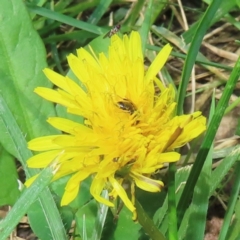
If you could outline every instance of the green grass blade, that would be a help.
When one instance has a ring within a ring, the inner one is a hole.
[[[70,14],[76,13],[77,14],[84,11],[92,8],[92,9],[96,7],[99,3],[99,0],[94,0],[88,1],[90,0],[87,0],[83,1],[79,1],[75,3],[77,4],[70,4],[70,6],[69,7],[64,9],[63,12],[63,13]],[[66,0],[62,0],[64,1]],[[72,3],[72,0],[71,1]]]
[[[232,71],[233,68],[230,66],[229,66],[222,64],[210,61],[209,61],[200,53],[199,53],[196,59],[196,63],[203,64],[201,65],[211,66],[222,69]],[[179,53],[174,51],[172,51],[170,55],[175,57],[180,58],[185,60],[187,55]],[[159,52],[162,48],[155,46],[147,44],[146,48],[150,50]],[[160,33],[160,29],[162,33],[163,28],[164,29],[166,33],[167,32],[165,28],[153,26],[154,27],[150,28],[158,31],[154,31]]]
[[[39,195],[43,190],[50,182],[52,178],[53,174],[53,167],[49,167],[45,169],[44,169],[39,176],[35,181],[29,188],[25,189],[21,196],[8,214],[5,219],[3,219],[0,223],[0,240],[5,240],[11,233],[14,229],[15,227],[27,211],[32,203],[38,199]],[[60,238],[55,238],[53,234],[51,239],[55,239],[57,240]]]
[[[206,31],[208,27],[209,26],[205,23],[208,19],[210,14],[214,14],[217,9],[219,2],[215,1],[215,5],[213,4],[211,8],[209,8],[201,22],[200,26],[199,24],[198,32],[194,37],[193,41],[189,49],[189,52],[186,59],[183,70],[182,76],[182,80],[180,84],[177,99],[178,106],[177,109],[177,113],[180,114],[182,113],[184,98],[185,100],[185,95],[187,87],[191,72],[201,44],[201,42]],[[170,179],[170,181],[168,190],[169,204],[169,239],[176,239],[177,237],[177,220],[176,213],[175,192],[174,185],[175,184],[171,183],[174,179],[174,165],[176,163],[171,163],[169,169],[169,174],[173,179]]]
[[[7,105],[0,94],[0,131],[4,131],[4,132],[10,139],[12,144],[11,149],[14,149],[15,154],[22,165],[24,169],[27,176],[33,176],[39,172],[35,169],[31,169],[27,168],[26,163],[26,159],[32,156],[31,152],[27,149],[27,145],[26,140],[18,126],[16,122]],[[55,203],[51,194],[48,188],[46,188],[41,194],[37,202],[39,204],[39,208],[42,209],[42,213],[46,220],[44,224],[45,228],[52,230],[48,234],[54,239],[65,239],[66,235],[65,234],[64,227],[62,223],[61,218]],[[14,222],[8,222],[9,226],[15,228]],[[28,206],[28,198],[24,200]]]
[[[101,235],[103,230],[106,219],[107,214],[108,210],[109,207],[104,204],[100,203],[98,207],[98,211],[95,224],[95,228],[93,229],[92,240],[99,240],[101,239]],[[108,191],[106,190],[105,189],[102,193],[102,197],[105,199],[108,199]]]
[[[5,140],[10,139],[8,140],[9,148],[7,145],[6,150],[11,149],[10,153],[16,157],[21,163],[24,169],[27,176],[28,177],[36,174],[39,172],[36,170],[27,168],[26,161],[26,159],[30,158],[32,155],[30,150],[28,150],[26,140],[21,131],[18,125],[7,104],[3,98],[1,94],[0,95],[0,132],[4,133]]]
[[[220,149],[215,149],[213,156],[213,159],[217,159],[224,158],[226,157],[234,151],[236,147],[240,147],[240,145],[238,144],[232,147],[228,147]],[[238,135],[240,134],[235,134]]]
[[[83,215],[83,228],[82,239],[84,240],[88,240],[87,234],[86,221],[86,217],[87,216]]]
[[[191,43],[183,69],[181,80],[178,93],[177,100],[177,113],[182,115],[185,96],[185,95],[190,77],[196,58],[197,55],[201,45],[202,40],[206,32],[210,25],[211,20],[223,0],[213,0],[206,11],[197,28]]]
[[[138,221],[141,225],[146,233],[150,236],[152,240],[166,240],[166,239],[162,233],[158,230],[154,223],[145,212],[142,207],[140,203],[137,200],[135,204],[137,211],[138,217]]]
[[[112,2],[112,0],[100,0],[99,4],[97,6],[94,11],[91,15],[88,20],[88,23],[93,24],[94,24],[94,25],[98,23],[101,18],[108,9],[110,5]]]
[[[133,6],[130,11],[131,11],[128,17],[125,21],[125,25],[130,27],[134,26],[136,22],[139,17],[139,14],[143,8],[146,1],[142,0],[140,0],[136,1],[133,5]],[[152,0],[150,0],[151,3]]]
[[[209,195],[211,182],[212,162],[213,148],[213,144],[212,144],[208,155],[201,172],[198,179],[197,183],[194,189],[193,199],[191,204],[186,213],[182,221],[179,229],[179,233],[180,239],[189,240],[200,240],[204,239],[204,235],[206,223],[208,206]],[[212,97],[212,102],[210,110],[209,123],[214,115],[215,108],[215,104],[214,100],[216,95],[214,93]],[[194,219],[194,221],[189,221],[189,219]]]
[[[177,229],[178,225],[177,216],[176,202],[175,183],[176,164],[174,163],[170,163],[169,166],[168,179],[169,177],[168,186],[168,223],[169,221],[168,228],[168,239],[170,240],[174,240],[178,239],[178,233]]]
[[[240,160],[240,153],[239,146],[237,146],[230,152],[228,156],[224,158],[217,168],[213,171],[211,179],[210,194],[210,196],[214,194],[214,192],[221,182],[225,176],[229,171],[237,160]]]
[[[210,26],[211,25],[217,22],[226,14],[230,12],[236,5],[236,1],[234,0],[229,0],[227,1],[222,1],[221,5],[215,15],[212,15],[212,17],[209,22]],[[196,31],[197,27],[197,26],[199,23],[199,21],[198,21],[192,25],[189,30],[184,33],[183,36],[184,39],[187,44],[190,43]],[[208,1],[209,3],[211,2],[209,1]]]
[[[234,107],[235,109],[238,105],[239,107],[240,101],[240,97],[239,97],[235,100],[226,108],[225,115],[232,111],[233,109],[234,111]]]
[[[228,240],[238,240],[239,238],[239,233],[240,217],[240,199],[238,199],[238,200],[235,207],[234,212],[235,212],[235,216],[229,229],[227,237]]]
[[[240,58],[239,58],[232,72],[224,90],[221,98],[218,104],[214,115],[207,130],[206,134],[194,164],[191,172],[178,205],[178,219],[182,219],[183,216],[187,208],[188,203],[192,195],[194,188],[203,166],[205,160],[208,154],[211,145],[213,141],[219,125],[229,101],[229,100],[240,74]]]
[[[227,211],[226,211],[223,224],[219,235],[219,240],[223,240],[227,239],[227,234],[229,227],[230,226],[234,210],[238,197],[240,189],[240,163],[238,160],[237,165],[234,171],[235,179],[232,189],[232,191],[230,199],[229,199]]]
[[[152,29],[152,31],[158,35],[160,35],[166,39],[169,42],[175,45],[180,51],[185,52],[189,52],[189,45],[186,45],[182,38],[178,37],[178,36],[167,29],[163,27],[158,27],[154,26],[150,29]],[[216,75],[218,78],[227,80],[227,76],[221,72],[216,68],[221,68],[223,69],[232,71],[233,68],[229,66],[217,63],[211,62],[200,52],[198,52],[195,62],[198,63],[202,64],[203,68],[204,67]],[[186,55],[179,53],[173,51],[170,55],[175,56],[178,58],[186,59]],[[154,46],[151,46],[150,50],[154,50],[158,48]]]
[[[156,212],[154,215],[154,218],[153,218],[156,225],[160,230],[165,235],[168,229],[168,225],[169,225],[167,212],[168,210],[168,197],[166,196],[163,204]],[[176,192],[175,190],[177,204],[178,203],[187,179],[191,168],[190,166],[186,166],[179,169],[178,169],[176,173],[175,186]]]
[[[154,7],[152,12],[151,21],[151,25],[155,22],[157,18],[162,15],[163,12],[164,14],[164,11],[168,5],[169,3],[169,1],[167,0],[155,0],[154,3]]]
[[[147,11],[146,9],[145,15],[144,22],[143,22],[141,27],[139,31],[142,41],[142,48],[144,54],[146,46],[146,45],[148,37],[148,34],[150,29],[151,19],[152,11],[153,3],[152,5],[152,0],[150,0],[148,4]]]
[[[94,24],[87,23],[62,14],[49,10],[48,9],[30,5],[31,4],[26,4],[29,10],[32,12],[37,14],[60,22],[83,30],[100,35],[105,34],[103,33],[107,31],[107,29],[93,25]]]

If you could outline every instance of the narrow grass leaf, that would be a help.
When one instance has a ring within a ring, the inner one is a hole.
[[[87,233],[86,221],[84,220],[86,219],[85,216],[85,215],[82,216],[83,220],[83,228],[82,239],[84,240],[88,240]]]
[[[87,238],[90,236],[92,236],[93,230],[95,226],[95,221],[97,214],[98,211],[96,202],[93,198],[92,200],[88,201],[85,205],[78,209],[75,215],[76,216],[76,220],[78,232],[82,235],[86,236]]]
[[[231,103],[226,109],[225,112],[225,116],[227,114],[233,110],[238,106],[239,106],[240,102],[240,97],[239,97]]]
[[[149,30],[150,31],[151,20],[153,4],[151,3],[154,1],[150,0],[148,3],[148,6],[146,11],[145,14],[144,20],[141,27],[139,31],[142,41],[142,48],[144,54],[146,46]]]
[[[69,7],[66,7],[63,11],[63,13],[75,14],[79,14],[77,13],[82,12],[88,9],[92,9],[96,7],[99,3],[99,0],[93,0],[89,1],[82,1],[76,2],[76,4],[69,4]],[[72,3],[72,0],[67,0],[70,1],[70,3]],[[63,0],[64,3],[66,0]]]
[[[102,233],[106,219],[107,214],[108,210],[109,207],[104,204],[100,203],[98,207],[97,218],[96,216],[95,226],[93,230],[92,236],[91,239],[94,240],[100,240],[101,238]],[[106,190],[105,189],[102,193],[102,197],[105,199],[108,199],[108,191]]]
[[[147,215],[138,201],[137,200],[135,204],[137,211],[138,217],[138,221],[141,225],[146,233],[147,233],[152,240],[166,240],[165,236],[161,233],[155,225],[152,219],[150,219],[148,215]]]
[[[32,156],[31,152],[27,149],[27,145],[26,140],[22,132],[19,128],[17,123],[2,96],[0,94],[0,131],[4,131],[6,135],[11,141],[9,142],[11,146],[9,148],[13,150],[18,159],[21,163],[24,169],[27,176],[32,176],[40,172],[35,169],[31,169],[27,168],[26,163],[26,159]],[[50,236],[54,239],[65,239],[65,233],[63,224],[55,203],[51,194],[48,188],[46,188],[41,194],[37,202],[36,201],[37,207],[41,209],[41,215],[44,215],[45,220],[43,225],[37,225],[38,228],[41,228],[42,233],[45,228],[50,238]],[[33,214],[33,218],[37,218],[37,214]],[[11,227],[14,222],[9,222],[9,224]],[[31,219],[31,215],[29,215],[30,221]],[[26,202],[27,205],[28,198]]]
[[[21,196],[8,214],[5,219],[3,219],[0,223],[0,240],[5,240],[11,233],[15,227],[27,211],[33,202],[36,201],[40,194],[43,190],[50,182],[52,178],[53,174],[53,169],[52,167],[48,167],[42,171],[38,177],[30,187],[24,190]],[[57,239],[52,236],[53,238],[51,239]]]
[[[178,232],[177,230],[178,226],[177,215],[176,202],[175,183],[176,164],[175,163],[171,163],[169,164],[168,175],[168,223],[169,221],[168,228],[168,238],[169,240],[173,240],[178,239]]]
[[[167,233],[168,227],[168,217],[167,213],[168,207],[168,196],[166,196],[166,197],[163,204],[161,208],[158,209],[154,215],[153,220],[156,225],[164,235]],[[185,167],[183,167],[177,170],[176,175],[175,187],[176,191],[175,193],[176,195],[176,202],[178,203],[179,200],[183,190],[186,183],[187,178],[191,169],[190,165]]]
[[[238,240],[239,236],[239,232],[240,218],[240,200],[239,198],[236,204],[235,209],[234,208],[235,215],[232,220],[232,222],[228,232],[227,239],[230,240]]]
[[[237,147],[235,147],[229,155],[223,159],[216,169],[213,171],[211,179],[210,194],[211,195],[215,194],[214,193],[214,192],[226,175],[233,166],[234,165],[236,161],[240,160],[240,149],[238,145]]]
[[[213,144],[212,144],[208,155],[202,169],[195,187],[194,189],[193,198],[192,202],[187,211],[182,221],[179,229],[179,233],[180,239],[189,240],[200,240],[204,239],[205,228],[206,224],[208,205],[209,196],[211,181],[212,164]],[[214,114],[215,108],[215,104],[214,100],[215,98],[215,94],[213,94],[212,99],[212,103],[210,109],[210,113],[208,122],[208,126]]]
[[[47,17],[47,18],[55,20],[68,25],[74,27],[99,35],[100,35],[107,31],[106,30],[105,28],[99,27],[89,23],[75,19],[71,17],[67,16],[57,12],[52,11],[48,9],[40,7],[29,5],[31,4],[26,4],[28,8],[31,12],[35,13],[41,16]]]
[[[107,11],[109,7],[112,2],[112,0],[100,0],[99,4],[97,6],[89,18],[87,22],[91,24],[97,24],[104,14],[106,11],[107,13]]]
[[[177,113],[182,114],[185,95],[189,81],[192,70],[195,63],[196,57],[200,48],[202,40],[207,30],[210,26],[210,22],[212,18],[218,9],[220,5],[223,0],[213,0],[204,14],[197,28],[192,40],[186,60],[184,64],[182,75],[177,98]]]
[[[151,21],[151,25],[155,22],[157,18],[163,14],[165,9],[166,9],[169,3],[169,1],[167,0],[155,0],[154,2],[154,6],[152,12]]]
[[[217,22],[228,13],[236,6],[236,1],[234,0],[230,0],[228,1],[222,1],[222,2],[215,15],[212,15],[212,17],[209,21],[210,26]],[[197,30],[196,30],[200,21],[201,20],[199,20],[192,25],[189,30],[185,32],[182,36],[186,43],[187,44],[191,42],[194,34],[195,34]],[[208,1],[209,5],[211,1]]]
[[[153,26],[151,29],[158,35],[160,35],[166,39],[169,42],[175,45],[180,51],[185,53],[189,52],[190,47],[188,46],[190,45],[186,45],[182,38],[178,37],[178,36],[167,29],[163,27],[159,27]],[[227,76],[221,72],[218,68],[222,68],[223,69],[232,71],[232,67],[227,66],[222,64],[211,62],[200,52],[198,52],[197,55],[195,63],[200,63],[203,67],[207,69],[211,72],[213,73],[221,79],[227,80]],[[186,55],[172,51],[171,55],[176,57],[179,58],[186,59]]]
[[[185,213],[189,201],[193,192],[194,188],[203,166],[205,160],[207,156],[216,133],[229,101],[231,95],[238,79],[240,74],[240,58],[239,58],[232,72],[228,81],[218,104],[214,115],[207,130],[206,134],[192,169],[180,200],[178,206],[178,214],[180,220]]]
[[[227,237],[227,233],[230,226],[237,200],[239,195],[240,187],[240,173],[239,175],[240,169],[240,163],[239,161],[235,164],[237,165],[235,169],[234,170],[234,183],[232,189],[231,195],[229,200],[228,203],[227,211],[226,211],[223,223],[219,236],[218,240],[223,240],[228,239]]]
[[[125,20],[124,24],[131,27],[135,25],[136,22],[139,17],[140,13],[144,7],[144,4],[147,2],[143,0],[138,0],[140,1],[136,1],[133,5],[133,7],[129,9],[130,13],[129,11],[128,18]],[[153,0],[148,1],[150,2]]]

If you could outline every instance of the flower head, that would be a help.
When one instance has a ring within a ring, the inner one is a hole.
[[[48,100],[65,106],[69,113],[82,116],[85,120],[84,124],[78,123],[71,120],[58,117],[49,118],[48,122],[54,127],[60,130],[65,134],[41,137],[29,142],[29,149],[43,152],[28,159],[28,166],[32,168],[43,168],[50,164],[59,154],[58,161],[59,168],[53,180],[72,174],[66,186],[61,205],[69,204],[77,196],[81,182],[89,176],[93,177],[90,192],[96,200],[112,207],[113,203],[101,197],[102,190],[107,189],[113,198],[118,196],[131,211],[135,214],[134,197],[134,189],[135,185],[142,189],[152,192],[159,192],[163,186],[162,181],[150,177],[166,163],[178,161],[181,156],[173,150],[182,146],[202,133],[206,127],[206,121],[199,111],[189,115],[175,116],[175,93],[172,86],[165,87],[155,76],[165,63],[171,51],[171,47],[167,44],[160,52],[146,72],[144,66],[140,36],[137,32],[132,32],[130,36],[124,35],[122,39],[116,35],[112,36],[109,48],[108,57],[102,53],[97,57],[92,50],[91,54],[82,48],[77,51],[77,57],[71,54],[68,58],[69,67],[80,81],[76,83],[68,77],[62,76],[49,69],[44,70],[45,75],[59,88],[55,90],[39,87],[35,89],[36,93]],[[129,198],[123,186],[127,182],[131,187],[131,193]],[[155,84],[160,88],[160,94],[155,95]]]

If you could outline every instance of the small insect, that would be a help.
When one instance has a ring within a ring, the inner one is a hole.
[[[114,162],[118,162],[119,158],[120,157],[115,157],[115,159],[114,157],[112,161]]]
[[[121,101],[117,102],[117,106],[121,109],[131,114],[132,115],[136,110],[136,108],[133,103],[126,99],[123,100],[125,101]]]
[[[109,38],[113,36],[115,34],[120,30],[121,26],[122,25],[118,24],[115,26],[108,32],[106,34],[103,38],[109,37]]]

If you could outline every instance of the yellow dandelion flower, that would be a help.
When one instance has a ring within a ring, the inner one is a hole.
[[[80,80],[78,85],[68,77],[62,76],[48,68],[43,71],[51,82],[59,88],[55,90],[39,87],[35,89],[35,93],[48,100],[66,107],[69,113],[82,116],[85,120],[84,125],[71,120],[58,117],[49,118],[47,122],[65,134],[37,138],[29,142],[29,149],[36,151],[43,152],[30,158],[27,163],[30,168],[43,168],[50,164],[59,154],[58,161],[59,168],[53,180],[72,174],[65,188],[61,203],[63,205],[68,204],[78,196],[80,183],[90,175],[93,179],[90,190],[94,198],[98,201],[112,207],[113,203],[101,197],[102,190],[107,189],[111,197],[119,197],[133,214],[135,219],[135,185],[143,190],[153,192],[159,192],[163,186],[162,181],[150,177],[166,163],[178,161],[181,155],[173,150],[182,146],[202,133],[206,128],[206,120],[199,111],[189,115],[175,116],[175,93],[172,86],[164,87],[155,76],[165,63],[171,51],[171,47],[167,44],[160,52],[149,68],[145,72],[142,52],[140,35],[136,32],[132,32],[130,36],[124,35],[122,39],[116,35],[112,36],[109,48],[108,57],[102,53],[97,57],[92,50],[92,55],[82,48],[77,51],[77,56],[72,55],[68,56],[68,63],[75,76]],[[128,184],[132,187],[130,197],[124,188],[124,184]],[[159,85],[160,94],[156,95],[154,85]]]

